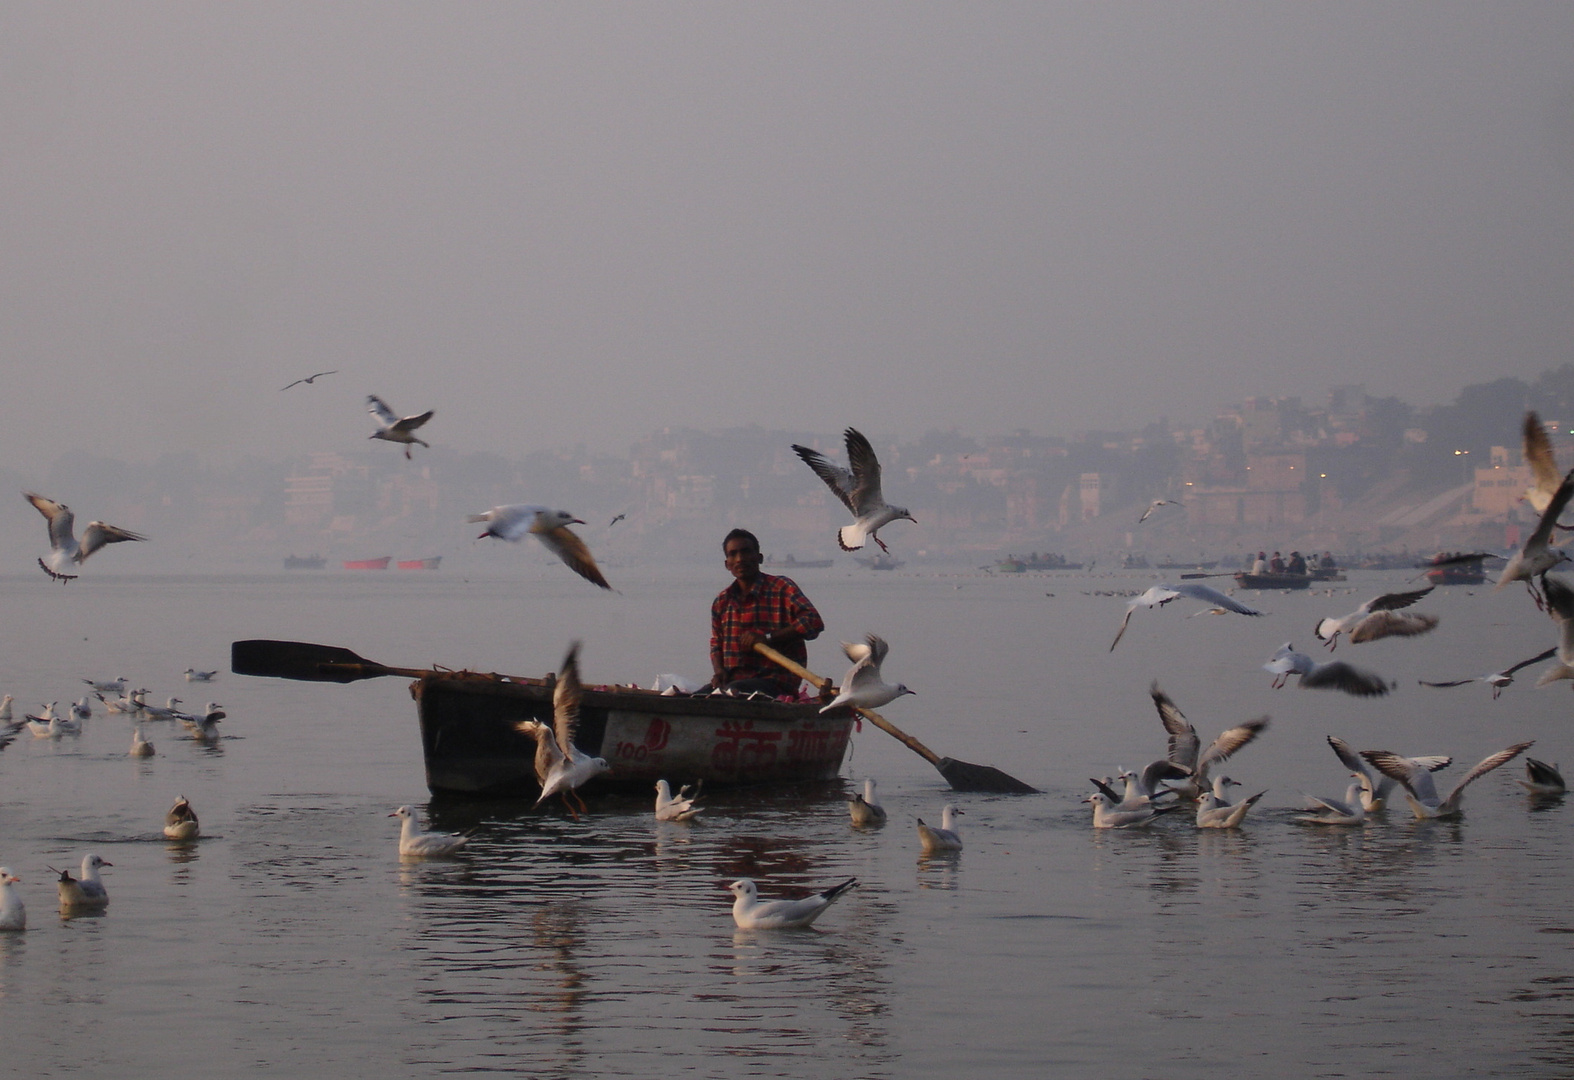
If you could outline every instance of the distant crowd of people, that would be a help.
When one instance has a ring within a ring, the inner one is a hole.
[[[1277,550],[1270,558],[1265,551],[1259,551],[1250,569],[1250,573],[1255,575],[1276,574],[1289,574],[1300,575],[1337,570],[1337,565],[1330,551],[1326,551],[1320,556],[1315,553],[1303,557],[1299,551],[1292,551],[1287,561]]]

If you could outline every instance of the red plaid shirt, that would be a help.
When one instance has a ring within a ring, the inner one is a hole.
[[[745,630],[754,630],[762,634],[790,630],[803,640],[782,643],[778,651],[806,667],[807,651],[804,641],[816,638],[825,627],[817,610],[793,581],[785,577],[760,574],[752,591],[744,597],[739,582],[735,581],[718,595],[712,605],[711,655],[714,669],[718,658],[728,681],[756,678],[769,678],[778,682],[788,694],[797,689],[800,679],[751,650],[744,651],[739,642]]]

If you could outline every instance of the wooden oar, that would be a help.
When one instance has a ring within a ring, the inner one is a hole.
[[[953,789],[959,791],[1022,794],[1041,793],[1037,789],[993,767],[973,764],[938,755],[914,737],[906,733],[872,710],[853,707],[859,715],[907,746],[934,766]],[[753,646],[758,653],[824,691],[831,689],[831,680],[823,678],[763,643]]]
[[[1219,573],[1209,572],[1189,572],[1178,575],[1181,580],[1190,580],[1223,577],[1232,577],[1236,576],[1236,572],[1223,572]]]
[[[422,678],[435,672],[429,670],[387,667],[367,660],[345,648],[301,642],[253,639],[232,642],[231,670],[237,674],[274,677],[303,681],[347,683],[364,679],[391,676]]]

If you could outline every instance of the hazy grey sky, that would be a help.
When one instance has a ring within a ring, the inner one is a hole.
[[[917,433],[932,427],[1049,432],[1208,416],[1217,404],[1251,394],[1320,393],[1345,380],[1428,404],[1499,373],[1526,377],[1574,357],[1574,3],[1249,4],[317,3],[9,4],[0,9],[0,347],[7,378],[0,450],[13,468],[39,470],[70,445],[119,456],[371,446],[363,395],[376,391],[403,413],[435,408],[432,442],[508,453],[580,441],[611,450],[658,426],[759,424]],[[327,367],[343,374],[280,394],[284,382]]]

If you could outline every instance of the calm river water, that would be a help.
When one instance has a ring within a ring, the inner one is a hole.
[[[1356,830],[1313,830],[1290,821],[1302,793],[1342,795],[1347,778],[1323,740],[1335,733],[1359,747],[1455,756],[1444,787],[1492,750],[1534,737],[1536,758],[1574,763],[1569,684],[1534,691],[1534,673],[1494,702],[1483,686],[1432,691],[1415,681],[1481,674],[1552,645],[1556,631],[1520,589],[1439,589],[1423,605],[1443,618],[1430,637],[1338,649],[1401,684],[1385,701],[1270,686],[1259,666],[1287,639],[1311,653],[1313,623],[1403,582],[1403,574],[1351,573],[1350,594],[1244,596],[1269,615],[1187,618],[1197,603],[1137,613],[1118,651],[1107,651],[1125,603],[1095,591],[1145,588],[1151,577],[805,570],[797,577],[829,623],[810,665],[839,678],[846,666],[834,641],[879,631],[892,642],[886,674],[917,689],[885,714],[945,755],[995,765],[1044,789],[1041,796],[952,795],[927,763],[872,727],[856,736],[844,784],[769,794],[716,792],[693,825],[656,824],[645,799],[600,801],[583,822],[510,804],[430,801],[407,681],[387,678],[342,687],[220,675],[210,689],[180,680],[184,668],[226,668],[231,639],[274,636],[343,645],[381,663],[544,674],[578,636],[587,682],[707,674],[708,601],[727,579],[716,570],[607,570],[623,594],[605,596],[557,566],[532,565],[515,576],[326,572],[250,577],[117,577],[91,573],[63,588],[35,575],[0,577],[9,625],[0,688],[30,710],[117,675],[197,707],[210,696],[226,708],[225,739],[212,749],[181,739],[173,724],[148,724],[157,756],[131,760],[126,719],[97,713],[79,738],[20,739],[0,755],[0,861],[22,876],[30,930],[0,937],[1,1056],[10,1075],[422,1076],[453,1072],[549,1077],[877,1077],[1558,1076],[1574,1074],[1574,873],[1567,806],[1533,806],[1515,783],[1519,761],[1471,787],[1461,823],[1416,823],[1402,806]],[[1238,833],[1199,832],[1180,819],[1147,830],[1094,832],[1083,797],[1093,777],[1160,757],[1166,744],[1146,691],[1156,677],[1205,737],[1264,712],[1272,726],[1226,768],[1264,798]],[[857,876],[863,883],[808,932],[735,933],[725,884],[752,875],[769,898]],[[50,868],[75,867],[89,850],[111,861],[107,915],[61,921]],[[458,859],[401,864],[391,810],[407,802],[441,829],[477,828]],[[912,817],[936,819],[947,800],[963,809],[964,852],[921,862]],[[842,798],[864,776],[876,776],[893,821],[878,833],[851,830]],[[205,839],[188,847],[162,841],[162,814],[179,793],[201,814]]]

